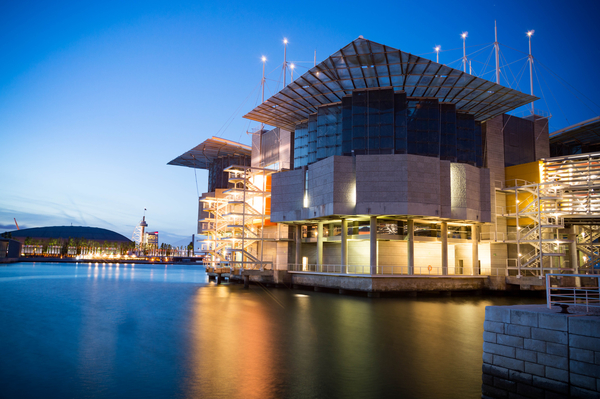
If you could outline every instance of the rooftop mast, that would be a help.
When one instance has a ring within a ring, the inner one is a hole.
[[[283,42],[284,44],[284,54],[283,73],[283,87],[287,86],[286,85],[286,70],[287,64],[286,59],[287,45],[288,41],[285,37]]]
[[[529,57],[530,75],[530,93],[533,97],[533,78],[532,71],[533,63],[533,59],[531,47],[531,38],[534,33],[534,29],[527,32],[527,33],[529,40],[529,52],[528,59]],[[532,101],[531,106],[531,110],[533,116],[534,113],[534,104]]]
[[[434,47],[434,49],[436,53],[436,63],[439,63],[439,53],[441,49],[441,46],[438,45]]]
[[[461,35],[461,36],[463,40],[463,70],[466,74],[467,63],[466,50],[466,38],[468,34],[468,32],[463,32]]]
[[[495,23],[495,40],[494,44],[495,50],[496,70],[496,84],[500,84],[500,76],[499,55],[499,45],[498,40],[497,29],[496,20]]]

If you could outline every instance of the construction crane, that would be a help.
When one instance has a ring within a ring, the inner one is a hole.
[[[19,226],[16,220],[16,218],[13,218],[17,228],[17,230],[20,230]]]

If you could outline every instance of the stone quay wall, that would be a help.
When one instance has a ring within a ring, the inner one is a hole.
[[[486,306],[484,328],[482,394],[482,398],[600,398],[600,317],[581,314],[561,314],[558,307],[547,309],[545,305],[521,305],[517,306]]]

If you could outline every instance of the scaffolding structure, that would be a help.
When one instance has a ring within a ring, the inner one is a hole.
[[[202,230],[206,237],[202,242],[201,251],[211,257],[205,261],[215,268],[246,269],[257,269],[264,270],[273,268],[273,260],[264,255],[264,242],[269,241],[274,241],[279,238],[265,233],[265,226],[270,222],[270,204],[268,200],[271,195],[269,177],[276,170],[240,165],[232,165],[223,170],[228,173],[228,181],[231,187],[221,192],[222,198],[216,195],[203,197],[200,201],[207,216],[199,221],[203,226]]]
[[[600,152],[545,159],[540,164],[540,184],[522,180],[511,180],[504,183],[498,190],[514,198],[514,204],[497,208],[497,215],[506,218],[514,228],[503,236],[496,236],[494,241],[516,245],[518,257],[507,259],[507,273],[519,276],[543,276],[548,273],[575,273],[589,271],[600,263],[600,228]]]

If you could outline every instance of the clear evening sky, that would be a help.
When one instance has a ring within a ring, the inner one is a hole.
[[[534,29],[533,54],[538,61],[533,94],[543,97],[535,106],[552,114],[551,131],[600,115],[600,85],[598,77],[600,29],[597,17],[600,7],[597,1],[428,1],[388,1],[293,2],[203,1],[3,2],[0,9],[0,232],[15,229],[13,217],[22,228],[70,224],[108,228],[130,237],[145,208],[149,229],[160,231],[161,241],[182,246],[196,230],[197,194],[194,170],[165,164],[212,135],[249,144],[248,128],[257,126],[240,117],[258,104],[262,54],[267,57],[267,98],[275,92],[283,58],[283,37],[289,38],[288,61],[296,62],[296,77],[311,67],[315,49],[318,63],[362,34],[365,38],[435,60],[434,45],[441,45],[440,62],[461,69],[462,32],[468,31],[467,54],[494,42],[494,19],[498,24],[500,48],[513,72],[505,71],[512,87],[529,93],[529,74],[523,59],[528,51],[526,31]],[[492,51],[489,46],[473,56],[473,73],[494,81]],[[207,188],[207,171],[197,171],[200,194]],[[504,75],[500,84],[509,85]]]

